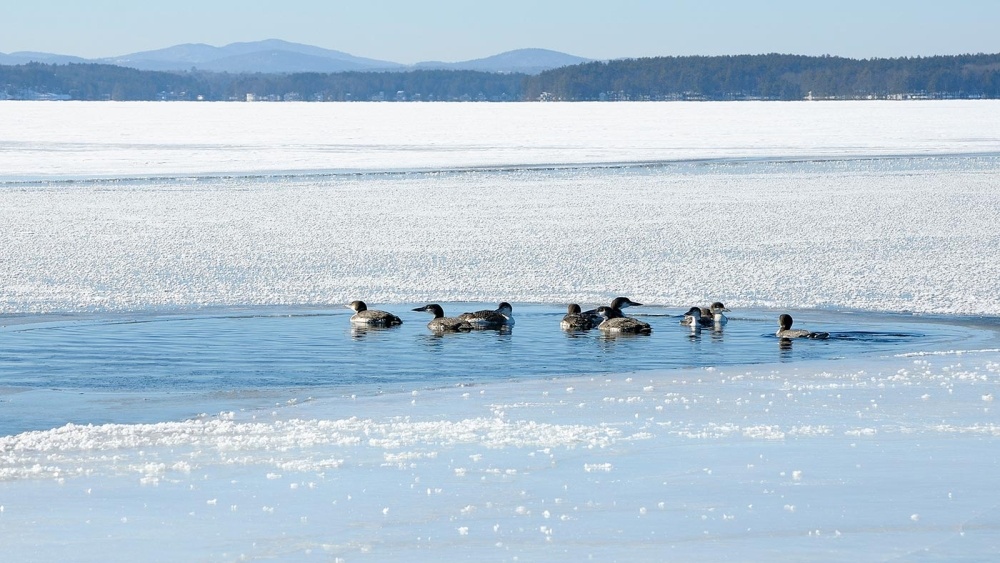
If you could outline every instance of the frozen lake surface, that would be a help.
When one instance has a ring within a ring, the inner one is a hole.
[[[6,178],[31,180],[218,175],[392,171],[601,164],[751,158],[832,158],[881,156],[996,153],[1000,127],[995,101],[958,101],[898,103],[875,101],[843,103],[734,103],[420,104],[351,103],[347,104],[280,103],[276,104],[23,103],[1,104],[0,168]]]
[[[998,233],[1000,202],[1000,105],[994,102],[649,104],[66,104],[5,102],[0,104],[0,524],[6,556],[19,560],[485,560],[987,560],[1000,552],[998,421],[994,405],[1000,375]],[[559,331],[565,303],[600,304],[623,294],[647,305],[628,311],[655,325],[650,336],[622,338]],[[515,305],[514,330],[433,337],[416,305],[440,301],[450,315],[503,301]],[[405,324],[389,331],[351,333],[343,304],[354,299],[401,314]],[[693,333],[676,322],[686,307],[716,300],[734,309],[725,330]],[[797,326],[831,332],[833,339],[781,345],[773,335],[778,312],[792,312]]]

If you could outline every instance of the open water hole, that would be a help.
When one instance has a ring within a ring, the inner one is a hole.
[[[425,327],[431,315],[410,310],[420,304],[382,305],[371,303],[370,308],[388,310],[403,318],[403,325],[389,329],[351,329],[349,308],[297,308],[219,309],[177,313],[156,312],[0,319],[0,380],[0,434],[72,423],[163,421],[163,414],[182,419],[230,401],[260,406],[295,391],[311,396],[385,393],[502,380],[653,371],[697,367],[746,365],[845,358],[984,346],[994,333],[951,320],[903,315],[794,310],[795,326],[830,333],[828,340],[781,341],[774,336],[778,311],[734,310],[723,328],[694,330],[678,323],[685,308],[646,306],[627,309],[626,313],[652,324],[653,334],[608,336],[599,331],[565,332],[558,327],[565,308],[550,304],[514,304],[515,325],[509,330],[436,335]],[[443,303],[446,315],[496,307],[486,303]]]

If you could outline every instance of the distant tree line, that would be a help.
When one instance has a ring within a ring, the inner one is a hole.
[[[645,100],[740,100],[851,99],[909,97],[950,98],[1000,98],[1000,55],[971,55],[859,60],[828,56],[765,55],[664,57],[595,62],[554,69],[535,75],[457,70],[424,70],[381,72],[259,74],[216,73],[193,70],[186,72],[154,72],[100,64],[49,65],[36,63],[0,67],[0,99],[146,100],[421,101],[519,101],[542,100],[586,101]]]
[[[0,99],[5,95],[17,99],[31,99],[46,95],[75,100],[156,100],[159,92],[180,91],[194,91],[200,86],[194,76],[164,72],[151,72],[110,65],[86,64],[53,65],[30,63],[16,66],[0,66]]]
[[[852,99],[898,97],[977,98],[1000,98],[1000,55],[972,55],[860,60],[828,56],[816,57],[770,54],[768,55],[663,57],[596,62],[551,70],[526,79],[524,89],[525,99],[590,100],[746,99],[797,100],[811,96],[818,99]]]
[[[153,100],[195,100],[224,101],[229,100],[376,101],[518,101],[522,99],[521,88],[526,75],[490,73],[477,71],[419,70],[404,72],[348,72],[342,73],[236,74],[199,71],[179,72],[142,71],[113,65],[93,64],[55,65],[32,63],[26,65],[0,66],[0,98],[138,101]]]
[[[310,101],[521,101],[524,74],[506,74],[461,70],[415,70],[404,72],[373,72],[315,73],[232,75],[206,75],[205,79],[214,84],[216,91],[224,92],[225,96],[239,98],[251,93],[257,99],[295,98]]]

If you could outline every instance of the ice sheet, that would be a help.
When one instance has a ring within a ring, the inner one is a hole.
[[[909,158],[868,160],[736,162],[639,167],[272,178],[213,178],[17,185],[0,189],[0,224],[4,225],[0,256],[0,313],[165,309],[219,306],[302,304],[341,305],[356,298],[383,303],[438,301],[603,302],[624,294],[645,303],[680,307],[720,299],[735,307],[829,308],[995,315],[1000,312],[995,248],[1000,248],[995,212],[1000,208],[1000,157]]]
[[[781,560],[989,559],[997,550],[996,458],[998,425],[994,405],[999,364],[995,349],[869,361],[745,369],[710,369],[475,386],[389,396],[297,401],[268,411],[224,413],[190,421],[139,425],[70,426],[0,439],[0,523],[7,553],[22,559],[126,560],[131,559],[425,560],[444,556],[470,560],[729,560]]]
[[[4,102],[0,107],[0,178],[145,177],[167,175],[238,174],[289,171],[395,170],[654,161],[753,157],[819,157],[996,152],[1000,142],[1000,103],[994,100],[979,101],[650,103],[466,103],[176,103]]]

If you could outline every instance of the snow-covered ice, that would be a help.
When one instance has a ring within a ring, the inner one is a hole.
[[[306,401],[268,412],[222,413],[193,421],[138,425],[71,426],[3,438],[0,493],[5,550],[19,559],[212,560],[266,559],[425,560],[445,554],[464,560],[724,560],[785,560],[988,559],[997,553],[996,448],[1000,425],[981,393],[997,391],[996,351],[869,362],[628,375],[441,389],[413,394]]]
[[[713,159],[749,157],[868,157],[878,155],[907,155],[995,153],[1000,137],[1000,122],[996,101],[872,102],[837,103],[691,103],[466,104],[302,103],[262,104],[207,103],[175,104],[121,103],[117,104],[22,102],[0,105],[0,170],[5,178],[33,179],[150,176],[429,169]]]
[[[0,223],[6,226],[0,262],[11,265],[1,272],[0,313],[273,304],[341,304],[362,296],[371,302],[452,301],[604,302],[612,294],[627,294],[643,303],[682,305],[725,297],[727,306],[827,307],[967,314],[1000,314],[995,249],[1000,247],[995,221],[1000,199],[996,181],[1000,158],[906,158],[902,160],[858,160],[812,163],[780,161],[674,165],[621,169],[529,170],[276,178],[216,178],[16,185],[0,191]]]
[[[996,329],[1000,306],[995,217],[1000,209],[1000,105],[994,102],[646,104],[46,104],[4,102],[0,115],[0,324],[31,323],[47,315],[251,306],[338,304],[360,297],[379,303],[442,301],[598,302],[622,293],[645,303],[676,307],[721,298],[732,308],[906,311]],[[446,557],[464,560],[987,560],[1000,553],[998,482],[1000,423],[995,410],[1000,350],[994,336],[986,345],[934,347],[899,355],[528,380],[317,398],[292,392],[268,410],[239,409],[150,424],[73,425],[0,437],[0,535],[11,560],[425,560]],[[22,390],[0,389],[0,409]]]

